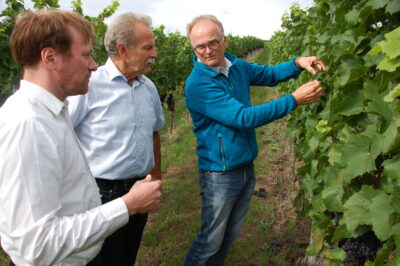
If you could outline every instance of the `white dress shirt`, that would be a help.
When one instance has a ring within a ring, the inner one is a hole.
[[[3,249],[8,253],[15,264],[19,266],[32,265],[84,265],[91,261],[100,250],[103,239],[128,222],[128,212],[125,204],[121,198],[101,206],[100,194],[86,162],[85,157],[74,134],[67,110],[67,102],[62,102],[46,90],[32,83],[23,80],[19,89],[0,109],[0,236]]]
[[[74,128],[88,159],[91,171],[95,177],[112,180],[146,176],[154,167],[153,133],[160,130],[164,123],[164,117],[157,90],[152,81],[143,75],[138,76],[134,81],[133,86],[129,85],[127,80],[109,58],[104,66],[99,67],[97,71],[92,73],[89,84],[89,91],[84,95],[68,97],[70,114]]]

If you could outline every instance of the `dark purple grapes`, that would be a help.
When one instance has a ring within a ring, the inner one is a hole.
[[[352,265],[363,266],[366,261],[374,261],[376,256],[376,252],[382,247],[382,243],[376,236],[373,231],[369,231],[363,235],[356,238],[351,238],[345,239],[339,242],[339,247],[345,251],[347,256],[343,263],[346,265]]]

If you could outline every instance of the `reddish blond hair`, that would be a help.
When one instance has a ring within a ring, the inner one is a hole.
[[[52,8],[47,8],[36,11],[27,11],[20,14],[17,18],[16,23],[9,42],[12,54],[16,62],[23,67],[26,66],[34,66],[40,61],[42,48],[51,47],[65,54],[69,52],[72,42],[72,37],[68,27],[71,26],[81,32],[83,37],[86,42],[92,42],[94,36],[94,32],[92,24],[80,15],[72,11],[63,11]]]

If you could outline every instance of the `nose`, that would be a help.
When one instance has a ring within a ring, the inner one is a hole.
[[[153,58],[157,57],[158,54],[156,46],[152,51],[151,56]]]
[[[92,58],[94,57],[91,57],[89,63],[89,70],[92,71],[96,71],[97,69],[97,65],[94,59]]]
[[[205,53],[208,53],[212,51],[214,49],[211,49],[209,45],[206,45],[205,48]],[[207,49],[208,49],[208,50],[207,51]]]

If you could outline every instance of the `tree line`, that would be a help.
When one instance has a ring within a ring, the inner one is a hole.
[[[175,103],[175,94],[183,92],[184,81],[190,73],[193,65],[192,59],[193,53],[192,48],[186,37],[177,32],[172,32],[166,33],[165,26],[162,25],[153,29],[157,45],[158,56],[154,65],[152,73],[148,75],[156,85],[163,103],[173,112]],[[18,87],[18,83],[21,78],[21,68],[14,62],[9,48],[8,41],[10,35],[16,18],[18,14],[26,10],[23,0],[6,0],[6,7],[0,14],[0,51],[1,55],[0,64],[0,104]],[[119,7],[119,2],[114,0],[95,17],[84,15],[82,8],[82,0],[71,0],[71,7],[72,10],[81,14],[92,23],[95,29],[96,35],[93,45],[93,57],[99,66],[104,64],[107,58],[107,53],[104,47],[103,40],[107,26],[105,19],[110,18]],[[244,57],[248,53],[255,49],[264,47],[264,41],[258,38],[250,36],[238,37],[240,36],[227,35],[229,43],[228,51],[240,57]],[[52,7],[59,8],[58,0],[31,0],[34,4],[34,9],[38,9],[46,7]]]

